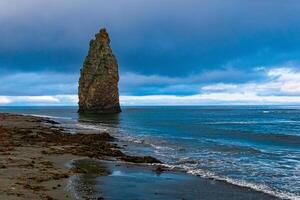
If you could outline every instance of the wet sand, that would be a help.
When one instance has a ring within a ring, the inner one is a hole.
[[[70,176],[86,172],[77,167],[66,167],[66,164],[75,159],[91,158],[109,160],[115,159],[139,163],[151,163],[159,161],[151,157],[141,157],[129,156],[122,153],[116,144],[113,143],[114,139],[107,133],[91,134],[77,133],[75,136],[69,133],[56,122],[46,118],[7,114],[0,114],[0,199],[4,199],[8,200],[13,199],[49,200],[58,199],[75,199],[74,195],[68,191],[68,181]]]
[[[0,114],[0,199],[15,200],[29,199],[34,200],[45,200],[90,199],[111,199],[115,200],[134,199],[144,200],[153,199],[171,200],[176,199],[256,199],[276,199],[275,197],[248,189],[218,181],[201,178],[178,171],[170,171],[157,165],[149,165],[160,162],[152,157],[140,157],[125,155],[114,142],[116,140],[107,133],[91,134],[78,133],[73,136],[56,122],[46,118],[6,114]]]
[[[210,179],[206,179],[188,174],[178,171],[158,171],[156,166],[139,165],[119,162],[107,162],[103,161],[97,164],[101,168],[107,171],[106,175],[101,176],[91,173],[74,176],[71,177],[77,188],[74,188],[81,196],[90,199],[96,199],[96,197],[100,195],[106,198],[104,199],[122,200],[126,199],[135,200],[207,200],[267,200],[278,199],[278,198],[259,192],[246,188],[240,187],[220,181]],[[95,165],[95,161],[92,160],[92,165]]]

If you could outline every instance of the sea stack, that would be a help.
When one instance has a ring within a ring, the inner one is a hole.
[[[119,79],[118,66],[117,61],[114,55],[110,46],[110,39],[106,29],[101,29],[100,32],[95,35],[95,39],[90,41],[90,47],[88,53],[81,70],[81,74],[79,82],[79,90],[78,94],[79,98],[79,113],[117,113],[121,112],[119,101],[119,96],[118,85]]]

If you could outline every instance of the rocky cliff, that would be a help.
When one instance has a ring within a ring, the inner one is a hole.
[[[100,32],[95,35],[95,39],[90,41],[90,48],[81,70],[81,74],[79,82],[79,113],[116,113],[121,112],[119,103],[118,80],[119,82],[118,66],[117,61],[114,55],[110,46],[110,39],[106,29],[101,29]]]

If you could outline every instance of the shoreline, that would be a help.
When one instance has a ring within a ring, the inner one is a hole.
[[[262,199],[277,199],[279,198],[255,190],[238,186],[229,186],[229,183],[213,180],[214,184],[208,186],[204,185],[212,181],[204,178],[190,175],[176,170],[172,171],[159,166],[141,166],[136,164],[151,163],[161,163],[157,159],[148,156],[144,157],[140,157],[125,155],[115,143],[115,139],[107,133],[95,134],[88,134],[80,133],[72,135],[55,121],[49,118],[26,115],[21,115],[4,113],[0,113],[0,156],[1,160],[0,165],[0,198],[3,199],[55,199],[76,199],[74,195],[67,187],[71,178],[92,174],[110,180],[107,172],[100,167],[93,171],[85,166],[75,165],[67,167],[66,164],[72,161],[91,159],[95,159],[99,162],[112,162],[106,168],[109,172],[118,168],[126,174],[129,168],[140,172],[152,177],[155,181],[159,180],[162,185],[165,181],[158,178],[166,176],[175,180],[179,175],[188,181],[192,176],[197,178],[192,181],[201,186],[214,193],[220,187],[225,190],[226,194],[235,194],[242,198],[244,194],[249,196],[257,195]],[[170,188],[178,187],[176,181],[171,183]],[[104,199],[101,194],[92,198]],[[155,189],[151,184],[146,186]],[[181,199],[184,194],[178,193]],[[155,195],[159,198],[159,194]]]
[[[75,199],[66,190],[68,179],[72,175],[80,173],[86,173],[76,167],[68,168],[65,165],[71,161],[80,159],[93,158],[100,160],[110,160],[112,159],[138,163],[157,163],[161,162],[150,156],[141,157],[131,156],[122,153],[117,145],[113,143],[114,138],[107,133],[93,134],[88,134],[80,133],[72,135],[63,128],[58,126],[59,123],[48,118],[37,117],[33,116],[2,113],[0,115],[0,199],[45,199],[49,200],[56,199]]]

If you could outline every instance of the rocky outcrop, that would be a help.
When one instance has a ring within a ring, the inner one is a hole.
[[[121,112],[119,101],[118,83],[119,79],[118,68],[117,60],[113,54],[110,45],[110,39],[106,29],[101,29],[100,32],[95,35],[95,39],[90,41],[90,48],[87,56],[84,62],[83,68],[81,70],[81,74],[79,82],[79,113],[116,113]]]

